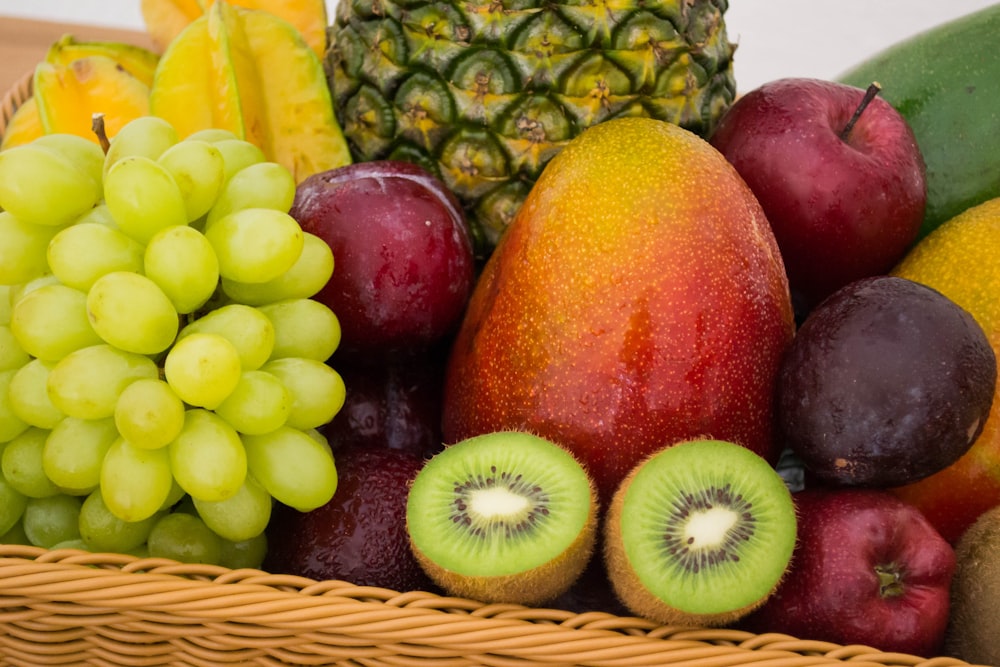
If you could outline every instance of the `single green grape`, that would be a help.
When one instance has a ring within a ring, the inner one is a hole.
[[[338,318],[328,306],[312,298],[296,298],[260,306],[260,310],[271,320],[275,331],[275,341],[271,359],[290,357],[299,357],[325,362],[331,357],[339,345],[341,338],[341,328]]]
[[[252,142],[237,138],[230,139],[217,139],[211,143],[222,153],[225,166],[225,180],[227,181],[236,173],[248,166],[265,161],[266,157],[262,150]]]
[[[123,271],[115,271],[100,277],[86,294],[86,307],[92,327],[104,341],[124,351],[147,355],[153,355],[165,350],[173,343],[179,328],[178,313],[171,300],[158,284],[144,275]]]
[[[208,128],[196,131],[188,135],[185,139],[187,141],[206,141],[210,143],[216,143],[220,141],[231,140],[239,140],[239,137],[231,131],[220,128]]]
[[[106,155],[97,142],[78,135],[67,133],[52,133],[42,135],[31,142],[32,146],[46,149],[56,154],[67,158],[91,178],[95,184],[100,185],[103,180],[103,167]]]
[[[167,558],[186,563],[220,564],[222,550],[221,538],[211,531],[201,518],[196,515],[180,512],[173,512],[162,517],[154,524],[147,541],[150,557]]]
[[[162,229],[175,225],[186,225],[188,221],[186,209],[181,191],[168,170],[150,158],[139,156],[128,156],[117,161],[107,172],[104,183],[104,200],[120,229],[136,241],[146,244],[154,234]]]
[[[24,531],[23,522],[19,520],[6,532],[0,535],[0,544],[21,545],[29,545],[33,546]]]
[[[72,157],[41,146],[34,146],[29,143],[6,149],[0,153],[0,208],[26,223],[40,225],[62,226],[68,224],[98,203],[102,195],[100,182],[96,182],[87,171],[87,166],[75,164]]]
[[[162,154],[179,141],[177,130],[167,121],[157,116],[142,116],[127,122],[112,138],[103,165],[103,173],[105,177],[113,166],[124,157],[139,156],[156,161]]]
[[[42,465],[44,473],[62,492],[74,495],[88,494],[99,485],[101,469],[105,455],[119,436],[112,418],[87,420],[67,416],[48,433],[42,452]]]
[[[185,407],[183,403],[167,382],[158,378],[141,378],[126,386],[121,393],[115,407],[114,420],[118,433],[135,447],[153,449],[166,446],[180,434],[185,420]]]
[[[97,279],[111,272],[120,271],[139,273],[143,272],[143,246],[123,233],[117,227],[92,221],[77,223],[58,232],[49,243],[47,249],[47,262],[53,274],[65,285],[85,292],[89,290]]]
[[[19,523],[27,503],[27,497],[8,482],[3,474],[0,474],[0,535],[6,534]],[[0,544],[6,543],[2,538]]]
[[[103,459],[100,477],[100,488],[103,499],[109,511],[123,521],[141,521],[160,511],[172,490],[173,482],[167,449],[140,449],[119,438],[111,446]]]
[[[12,411],[21,419],[30,425],[45,429],[52,429],[66,416],[52,402],[47,390],[48,377],[54,363],[34,358],[17,370],[9,385],[9,403]]]
[[[235,211],[250,208],[258,208],[271,209],[287,213],[290,209],[296,193],[296,183],[293,175],[287,168],[275,162],[265,161],[248,165],[234,174],[226,182],[206,218],[206,230],[218,220]]]
[[[30,427],[15,438],[9,441],[0,456],[0,467],[7,482],[15,489],[29,498],[39,498],[52,496],[61,492],[45,474],[43,464],[43,449],[49,431],[35,427]]]
[[[236,542],[250,539],[263,533],[270,519],[272,507],[272,498],[263,486],[252,477],[248,475],[236,493],[230,497],[219,501],[209,501],[194,497],[193,502],[198,514],[210,529],[224,539]]]
[[[208,333],[220,335],[231,343],[237,349],[242,370],[256,370],[272,356],[275,337],[274,326],[269,318],[259,309],[240,304],[227,304],[209,312],[200,318],[189,323],[178,333],[178,341],[194,333]]]
[[[212,412],[204,409],[195,408],[187,411],[180,434],[168,446],[172,475],[177,482],[194,500],[219,501],[232,497],[244,483],[247,469],[246,454],[238,432],[224,420]]]
[[[215,412],[241,434],[260,434],[272,431],[285,424],[291,411],[292,398],[290,393],[284,385],[275,375],[258,370],[243,372],[237,385],[231,394],[216,407]]]
[[[303,232],[303,247],[299,257],[290,269],[270,281],[255,283],[244,283],[223,278],[221,284],[223,291],[236,302],[255,306],[259,306],[288,299],[313,297],[321,291],[331,278],[334,268],[334,260],[332,249],[322,238],[307,232]]]
[[[302,230],[297,221],[285,212],[262,208],[244,208],[236,211],[219,219],[206,229],[205,234],[215,251],[219,262],[220,276],[240,282],[253,283],[273,280],[291,268],[300,256],[304,242]]]
[[[169,171],[180,189],[185,206],[188,222],[193,222],[208,213],[215,203],[223,186],[225,177],[225,161],[221,151],[210,142],[188,138],[172,146],[162,153],[157,161]]]
[[[246,451],[249,472],[277,501],[301,511],[309,511],[325,504],[332,498],[337,486],[337,474],[334,459],[328,450],[303,431],[287,426],[282,426],[274,431],[259,435],[244,435],[243,440]]]
[[[12,440],[28,429],[30,425],[17,415],[11,402],[9,387],[19,369],[10,369],[5,371],[0,371],[0,443],[5,443]]]
[[[85,292],[56,283],[41,286],[21,296],[12,309],[11,329],[24,350],[35,357],[50,361],[58,361],[73,351],[103,342],[91,322],[88,312],[88,298]]]
[[[192,333],[177,340],[166,356],[164,363],[165,379],[180,398],[191,406],[215,409],[233,390],[239,381],[241,370],[239,353],[236,347],[223,336],[212,333]]]
[[[219,564],[233,570],[246,568],[258,570],[262,568],[267,552],[268,540],[265,532],[249,539],[235,542],[222,538],[222,550]]]
[[[261,369],[276,376],[288,390],[292,397],[292,405],[286,423],[289,427],[305,430],[319,427],[331,421],[340,410],[346,399],[346,387],[340,374],[327,364],[316,360],[296,357],[286,357],[267,362]]]
[[[81,498],[65,494],[57,494],[41,498],[29,498],[22,518],[22,522],[25,533],[32,544],[49,549],[60,543],[80,538],[79,525],[79,517],[82,504]]]
[[[43,275],[48,272],[46,252],[51,239],[61,230],[60,226],[40,225],[26,222],[18,218],[8,211],[0,210],[0,284],[9,285],[23,283]]]
[[[101,491],[97,489],[90,493],[83,501],[79,515],[79,528],[80,536],[89,550],[96,552],[127,553],[142,546],[147,540],[154,525],[166,513],[161,511],[153,514],[145,519],[137,521],[124,521],[110,511],[104,501]]]
[[[137,379],[159,377],[159,370],[155,362],[146,356],[125,351],[108,344],[99,344],[74,351],[59,361],[50,370],[47,387],[52,403],[66,415],[84,419],[99,419],[113,417],[120,394],[128,384]]]
[[[0,324],[0,371],[13,370],[17,370],[29,362],[32,358],[22,347],[8,324]],[[3,303],[2,295],[0,295],[0,303]]]
[[[213,248],[202,233],[190,226],[173,226],[162,230],[152,237],[146,247],[143,259],[145,275],[159,286],[169,299],[178,313],[185,314],[192,313],[206,303],[216,290],[219,282],[219,264]]]

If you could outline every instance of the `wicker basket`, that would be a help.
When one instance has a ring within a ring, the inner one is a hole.
[[[451,667],[477,666],[514,667],[569,665],[620,667],[667,665],[678,667],[817,667],[848,663],[853,667],[949,667],[969,664],[947,657],[927,658],[771,634],[756,634],[734,629],[710,629],[660,626],[645,620],[598,611],[579,613],[559,609],[490,604],[418,591],[403,592],[292,576],[106,553],[94,554],[71,549],[51,550],[21,545],[0,545],[0,665],[119,665],[126,666],[181,665],[208,666],[232,664]],[[31,75],[27,75],[0,100],[0,138],[15,109],[31,95]]]

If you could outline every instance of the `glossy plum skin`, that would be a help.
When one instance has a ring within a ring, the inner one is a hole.
[[[432,455],[443,447],[440,421],[442,400],[443,362],[438,355],[414,355],[404,358],[396,358],[377,364],[360,364],[340,363],[336,366],[348,389],[344,405],[331,421],[320,429],[335,449],[356,445],[402,449],[422,455]]]
[[[810,473],[827,484],[878,487],[893,487],[911,483],[944,469],[965,454],[981,432],[992,404],[997,375],[996,357],[986,335],[973,316],[939,292],[914,281],[894,276],[878,276],[854,281],[820,303],[804,321],[783,360],[778,376],[776,414],[777,433],[782,443],[796,453]]]
[[[406,500],[410,482],[424,463],[424,458],[410,451],[385,447],[348,446],[337,450],[338,487],[332,499],[325,505],[304,514],[283,505],[276,505],[267,532],[269,547],[264,566],[271,572],[291,574],[320,580],[333,579],[345,580],[359,586],[378,586],[398,591],[419,590],[436,590],[412,555],[405,523]]]
[[[917,236],[926,206],[926,167],[912,131],[903,117],[885,100],[877,96],[862,113],[846,141],[839,136],[864,95],[864,90],[834,82],[803,78],[785,78],[769,82],[739,98],[721,119],[709,141],[732,163],[759,200],[774,231],[789,277],[790,287],[799,312],[804,312],[841,286],[857,279],[889,272]]]
[[[351,353],[384,356],[400,350],[410,350],[441,340],[455,329],[466,305],[474,279],[473,249],[464,215],[453,194],[435,177],[418,165],[397,161],[357,163],[311,176],[299,184],[290,212],[305,231],[321,237],[332,247],[335,263],[333,275],[316,297],[331,308],[339,318],[342,329],[341,357]]]
[[[917,509],[880,489],[807,489],[793,495],[799,520],[798,539],[791,564],[778,588],[763,606],[740,622],[741,627],[755,633],[776,632],[844,645],[859,644],[885,651],[929,657],[940,655],[950,607],[949,588],[956,564],[954,551]]]

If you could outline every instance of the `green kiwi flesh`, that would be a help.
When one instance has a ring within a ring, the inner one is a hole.
[[[413,479],[407,502],[407,527],[414,555],[431,579],[451,594],[482,601],[536,605],[556,597],[570,587],[583,570],[592,555],[596,534],[597,497],[592,480],[577,460],[567,451],[551,441],[525,432],[507,431],[478,435],[448,446],[429,460]]]
[[[796,539],[796,517],[792,497],[782,478],[767,461],[746,448],[724,441],[703,439],[684,442],[663,448],[638,464],[617,489],[605,520],[605,558],[609,577],[620,600],[635,614],[665,624],[686,624],[712,627],[729,624],[764,603],[777,586],[789,564]]]
[[[983,513],[960,537],[955,548],[956,568],[951,587],[951,603],[946,643],[947,653],[966,662],[988,665],[1000,665],[1000,574],[1000,506]]]

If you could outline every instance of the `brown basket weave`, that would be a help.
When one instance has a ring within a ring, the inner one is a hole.
[[[637,618],[595,611],[578,613],[563,610],[492,604],[416,591],[404,592],[292,576],[106,553],[94,554],[70,549],[52,550],[20,545],[0,545],[0,665],[35,667],[43,665],[136,666],[183,665],[351,665],[357,667],[521,667],[565,665],[628,667],[659,665],[678,667],[823,667],[949,667],[969,664],[946,656],[928,659],[869,648],[798,639],[783,634],[755,634],[739,630],[665,627]],[[27,75],[0,100],[0,136],[17,107],[31,95],[31,75]]]

